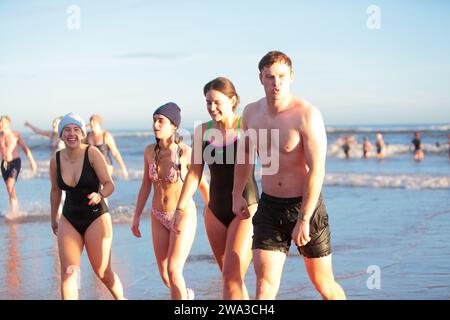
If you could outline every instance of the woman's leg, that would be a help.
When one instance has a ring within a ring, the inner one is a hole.
[[[171,293],[171,298],[179,300],[181,299],[186,300],[188,297],[187,289],[183,275],[183,271],[184,265],[188,256],[194,240],[197,225],[196,206],[192,205],[180,215],[179,226],[181,233],[177,234],[173,232],[170,233],[170,241],[168,255],[168,271]]]
[[[114,297],[115,299],[119,300],[124,299],[123,294],[123,288],[119,277],[112,271],[111,264],[111,254],[112,238],[113,234],[111,218],[109,213],[105,213],[92,222],[86,231],[84,236],[87,253],[94,271],[99,278],[105,285]]]
[[[168,273],[168,256],[170,236],[170,231],[165,227],[161,223],[158,219],[151,215],[152,235],[152,239],[154,251],[160,275],[164,284],[170,289],[170,283]]]
[[[65,300],[78,300],[78,286],[80,279],[80,260],[83,249],[84,242],[82,237],[64,216],[60,217],[58,229],[58,246],[61,268],[61,297]]]
[[[252,250],[251,252],[252,243],[253,227],[251,218],[243,220],[238,218],[234,218],[228,229],[224,259],[224,265],[222,277],[223,285],[223,299],[228,300],[233,299],[237,299],[241,300],[246,299],[250,299],[244,282],[244,278],[252,258]],[[257,205],[252,205],[249,209],[252,217],[256,211]]]
[[[205,209],[204,220],[206,231],[211,248],[216,261],[218,263],[220,271],[222,272],[224,264],[224,257],[226,244],[227,234],[227,227],[220,222],[210,209],[207,206]]]

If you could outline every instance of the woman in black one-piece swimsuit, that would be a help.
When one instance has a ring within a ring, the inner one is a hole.
[[[107,168],[105,160],[99,150],[81,143],[86,135],[85,123],[80,116],[71,113],[62,118],[58,132],[65,145],[65,149],[55,153],[50,162],[51,196],[51,225],[54,233],[58,238],[58,244],[61,267],[61,295],[63,299],[78,299],[78,286],[80,279],[80,261],[82,252],[85,245],[90,262],[95,273],[116,299],[123,299],[123,288],[118,276],[111,270],[112,223],[104,198],[110,196],[114,190],[114,185]],[[67,191],[61,218],[58,218],[58,211],[62,190]]]
[[[207,234],[213,253],[222,273],[222,285],[223,299],[248,299],[249,297],[245,284],[244,278],[252,257],[251,246],[252,242],[253,228],[251,219],[242,220],[234,215],[232,208],[232,193],[234,178],[234,168],[241,121],[235,113],[239,98],[231,81],[225,78],[217,78],[206,84],[204,88],[204,93],[207,103],[207,108],[212,120],[198,127],[194,136],[193,156],[198,159],[191,162],[190,170],[185,180],[178,204],[178,214],[183,214],[182,211],[193,194],[201,178],[205,162],[208,166],[211,178],[210,187],[210,200],[205,212],[204,220]],[[259,197],[258,187],[252,173],[247,182],[243,195],[247,202],[249,212],[253,215],[256,210]],[[202,152],[199,156],[195,153]],[[228,135],[224,136],[227,131]]]

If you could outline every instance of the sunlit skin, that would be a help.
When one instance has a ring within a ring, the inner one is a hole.
[[[259,100],[248,105],[243,112],[243,130],[255,130],[259,132],[265,132],[272,129],[277,129],[279,134],[277,145],[279,157],[279,164],[278,171],[274,174],[262,176],[262,191],[269,195],[280,198],[302,197],[300,212],[291,235],[293,242],[298,246],[303,246],[311,242],[310,227],[310,220],[319,198],[325,174],[326,147],[327,143],[325,127],[320,112],[313,105],[291,94],[291,86],[294,76],[291,68],[285,61],[280,60],[272,64],[264,66],[259,75],[259,79],[263,87],[265,96]],[[254,249],[253,253],[254,263],[257,280],[256,299],[275,299],[280,285],[282,271],[286,257],[285,253],[273,250]],[[335,282],[332,269],[331,254],[320,258],[310,258],[304,257],[305,266],[311,281],[324,299],[345,299],[345,294],[340,286]],[[251,167],[250,163],[235,166],[233,194],[233,212],[244,219],[249,219],[250,215],[245,209],[245,200],[242,196],[246,180],[250,173]],[[265,148],[270,150],[271,146],[261,146],[258,140],[252,142],[254,148],[238,147],[245,152],[245,159],[253,159],[255,153],[260,154],[259,148]]]
[[[189,298],[183,274],[183,269],[194,239],[197,223],[196,206],[192,200],[179,219],[179,225],[177,230],[168,230],[152,213],[151,218],[153,247],[160,275],[163,282],[170,290],[172,299],[177,300],[181,299],[185,300]],[[139,226],[143,210],[153,187],[152,208],[162,212],[173,211],[176,207],[183,183],[180,179],[174,183],[163,181],[152,181],[149,176],[150,164],[154,161],[156,144],[150,144],[144,151],[144,173],[131,226],[131,230],[134,236],[140,238],[141,234]],[[159,146],[157,171],[159,177],[166,177],[176,160],[176,155],[179,150],[173,139],[176,128],[168,118],[157,113],[153,119],[153,131],[156,139],[159,139]],[[181,168],[181,176],[185,176],[189,168],[191,155],[191,148],[183,143],[179,143],[182,153],[179,161]],[[199,186],[206,203],[208,202],[209,187],[204,179]]]
[[[57,237],[61,269],[61,299],[78,299],[77,273],[79,269],[82,252],[86,248],[91,266],[98,277],[117,300],[124,299],[122,285],[120,279],[113,271],[111,266],[112,226],[111,218],[109,212],[101,215],[91,223],[82,236],[64,216],[58,217],[58,209],[61,199],[62,191],[58,185],[57,174],[56,154],[54,154],[50,162],[51,197],[51,225],[53,232]],[[60,138],[65,143],[65,149],[60,151],[60,163],[61,177],[67,186],[76,187],[81,177],[84,165],[85,152],[88,152],[87,158],[95,172],[101,185],[101,190],[87,194],[89,207],[98,204],[105,198],[111,195],[114,190],[114,184],[106,166],[106,162],[99,150],[92,148],[87,149],[89,145],[83,144],[85,134],[78,125],[70,124],[64,127]]]
[[[2,116],[0,120],[0,148],[1,160],[8,163],[16,159],[20,158],[19,147],[21,147],[27,157],[29,161],[32,172],[35,174],[37,170],[37,166],[35,161],[30,150],[27,146],[20,133],[10,129],[10,121],[6,116]],[[15,186],[16,180],[12,178],[8,178],[5,183],[9,198],[10,208],[10,212],[16,212],[18,208],[18,201],[17,196],[15,190]]]
[[[86,140],[91,145],[98,145],[103,143],[107,145],[112,155],[120,166],[123,176],[128,181],[129,175],[124,162],[113,137],[110,133],[102,129],[101,124],[96,118],[92,118],[89,123],[91,130]],[[111,176],[114,170],[113,166],[108,166]]]
[[[222,299],[250,299],[244,281],[245,276],[252,257],[251,250],[251,235],[253,231],[251,221],[234,218],[228,227],[222,224],[210,209],[206,206],[204,217],[206,232],[216,261],[222,273]],[[213,121],[209,137],[213,145],[226,145],[235,139],[237,126],[239,118],[232,109],[237,100],[236,96],[228,96],[217,90],[212,89],[206,92],[205,97],[207,110]],[[177,207],[184,208],[189,198],[194,194],[195,188],[203,174],[204,164],[200,162],[192,164],[186,179]],[[201,151],[201,149],[194,146],[201,146],[203,142],[203,135],[209,123],[204,123],[195,129],[193,145],[193,150]],[[246,208],[252,215],[256,210],[256,204]],[[194,157],[201,159],[202,155]]]

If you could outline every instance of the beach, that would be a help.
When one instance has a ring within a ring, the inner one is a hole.
[[[436,145],[436,141],[445,142],[449,128],[423,125],[423,141],[425,145],[425,161],[414,162],[408,148],[413,127],[372,127],[328,128],[327,171],[323,191],[331,228],[335,277],[344,289],[349,299],[450,299],[450,251],[448,245],[450,238],[450,164],[447,145]],[[49,155],[48,140],[28,134],[23,134],[39,166],[36,176],[32,177],[25,158],[16,189],[21,205],[22,214],[12,220],[6,219],[8,203],[5,187],[0,188],[0,299],[59,299],[60,274],[56,240],[50,228],[48,162]],[[143,172],[142,155],[145,146],[154,141],[150,130],[112,132],[130,173],[130,181],[125,181],[119,176],[115,176],[116,190],[109,200],[114,231],[112,265],[123,282],[125,295],[128,299],[170,299],[170,293],[159,277],[152,246],[148,202],[141,226],[142,238],[136,239],[130,231],[130,223]],[[197,205],[198,226],[195,240],[184,270],[185,282],[196,292],[196,300],[221,299],[221,276],[213,257],[206,235],[203,220],[204,204],[198,191],[194,198]],[[307,277],[303,262],[295,247],[291,246],[277,298],[290,300],[321,299]],[[386,159],[362,159],[359,145],[352,146],[351,159],[345,159],[336,139],[343,135],[356,135],[360,142],[365,135],[373,140],[374,134],[382,129],[388,144]],[[82,257],[80,299],[112,299],[111,295],[95,276],[84,253]],[[255,293],[255,274],[251,264],[246,277],[246,282],[251,298]],[[379,273],[378,281],[373,282],[374,270]],[[260,178],[257,165],[257,181],[260,188]]]

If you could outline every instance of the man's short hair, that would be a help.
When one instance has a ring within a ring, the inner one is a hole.
[[[277,51],[270,51],[261,59],[258,65],[259,70],[261,73],[264,68],[265,67],[269,67],[276,63],[282,63],[287,64],[290,68],[292,71],[292,62],[290,58],[285,54],[283,52]]]

